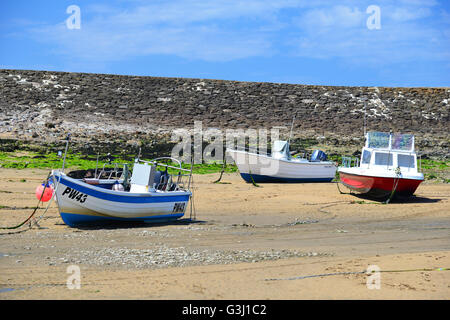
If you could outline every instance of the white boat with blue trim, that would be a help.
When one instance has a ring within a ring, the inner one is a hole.
[[[183,169],[180,162],[173,158],[160,158],[152,161],[137,160],[133,167],[132,174],[128,180],[126,170],[123,178],[113,181],[103,182],[99,184],[92,180],[71,178],[60,170],[52,170],[52,180],[57,185],[55,189],[60,216],[66,224],[72,227],[101,223],[107,221],[123,221],[156,222],[175,220],[181,218],[185,213],[192,193],[189,191],[192,169]],[[179,163],[178,167],[160,163],[161,159],[168,159]],[[167,171],[168,167],[179,171],[177,175],[170,175]],[[184,177],[188,177],[189,181],[185,189]],[[165,171],[156,170],[161,166],[165,167]],[[190,174],[181,174],[186,171]]]
[[[327,156],[322,150],[315,150],[312,154],[310,158],[293,158],[289,150],[289,142],[276,140],[273,144],[272,151],[270,155],[254,153],[243,150],[227,149],[227,153],[232,157],[237,166],[241,176],[246,182],[265,183],[263,182],[290,183],[315,182],[329,182],[334,179],[337,168],[336,164],[331,161],[327,161]]]

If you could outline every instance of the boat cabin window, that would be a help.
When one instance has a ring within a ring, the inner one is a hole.
[[[375,155],[375,165],[387,165],[392,166],[393,164],[393,155],[389,153],[381,152],[376,152]]]
[[[413,168],[415,167],[414,160],[414,156],[410,155],[408,155],[398,154],[398,166],[400,167],[404,167]]]
[[[362,159],[362,163],[365,164],[369,164],[371,159],[371,151],[365,150],[363,152]]]

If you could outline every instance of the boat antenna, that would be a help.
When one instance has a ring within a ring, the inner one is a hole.
[[[70,140],[71,135],[72,134],[68,133],[66,141],[65,151],[64,155],[62,168],[62,172],[64,172],[66,159],[68,148],[68,147]]]
[[[289,138],[288,140],[288,144],[290,144],[290,141],[292,134],[293,127],[295,119],[295,115],[294,114],[292,121],[290,132]]]
[[[99,151],[97,154],[96,163],[96,167],[94,177],[98,176],[97,175],[98,167],[99,155]]]
[[[366,135],[366,102],[364,102],[364,115],[363,122],[364,134],[364,138]]]

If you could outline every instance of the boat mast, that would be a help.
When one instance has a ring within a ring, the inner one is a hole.
[[[363,122],[364,134],[364,138],[366,135],[366,102],[364,102],[364,113]]]
[[[288,145],[290,144],[290,140],[292,135],[293,126],[294,124],[295,116],[294,114],[292,121],[290,132],[289,138],[288,141]]]
[[[71,133],[68,133],[66,143],[64,156],[63,161],[62,168],[61,172],[64,172],[66,160],[67,154],[69,143],[70,141]]]

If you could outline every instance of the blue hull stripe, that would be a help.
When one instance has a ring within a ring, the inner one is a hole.
[[[102,188],[98,188],[99,190],[90,189],[81,185],[76,184],[61,177],[61,183],[66,186],[88,195],[95,197],[99,199],[117,202],[126,203],[148,203],[171,202],[183,202],[189,200],[189,195],[159,196],[133,196],[133,194],[128,195],[112,194],[102,192]]]
[[[67,213],[61,212],[60,215],[64,222],[71,227],[80,225],[89,224],[100,222],[126,221],[133,222],[161,222],[166,221],[175,220],[183,216],[183,213],[178,214],[164,215],[160,215],[144,217],[132,218],[107,217],[103,216],[96,216],[77,214]]]
[[[273,182],[292,183],[313,182],[329,182],[333,180],[333,178],[286,178],[269,176],[261,175],[257,175],[253,174],[251,175],[247,173],[240,173],[241,177],[247,182],[251,183],[252,181],[251,177],[252,177],[255,183],[262,183],[266,182],[270,183]]]

